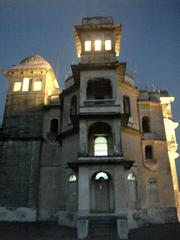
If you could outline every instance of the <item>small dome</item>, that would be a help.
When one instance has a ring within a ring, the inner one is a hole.
[[[24,59],[18,64],[14,66],[13,65],[13,69],[29,68],[51,68],[51,65],[42,57],[38,55],[35,55],[28,57]]]

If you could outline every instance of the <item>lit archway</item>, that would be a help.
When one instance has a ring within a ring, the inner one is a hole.
[[[96,122],[89,127],[88,134],[88,149],[89,155],[96,156],[108,156],[112,154],[113,154],[113,140],[112,133],[110,125],[104,122]]]

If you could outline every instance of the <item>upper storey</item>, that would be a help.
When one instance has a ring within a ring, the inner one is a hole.
[[[116,57],[120,55],[120,39],[121,25],[113,23],[112,17],[93,17],[89,18],[82,18],[82,24],[74,27],[75,33],[76,46],[77,54],[81,59],[81,63],[97,63],[112,62],[116,61]]]
[[[38,55],[34,55],[24,59],[18,64],[9,69],[5,69],[4,72],[5,77],[9,80],[9,87],[8,94],[11,95],[22,95],[20,96],[27,95],[42,94],[46,96],[46,98],[53,95],[57,95],[61,92],[60,91],[56,77],[54,72],[50,64],[42,57]]]

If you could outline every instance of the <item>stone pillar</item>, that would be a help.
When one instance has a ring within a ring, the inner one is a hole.
[[[127,192],[125,180],[125,171],[123,166],[119,166],[115,168],[114,177],[114,181],[115,201],[115,205],[116,213],[119,214],[126,213],[127,207]]]
[[[127,211],[127,195],[125,177],[125,171],[123,166],[119,166],[115,169],[114,182],[115,190],[114,188],[115,194],[115,212],[117,216],[117,229],[118,235],[120,240],[128,239],[128,230]]]
[[[86,122],[84,121],[80,121],[80,129],[81,129],[80,133],[80,137],[79,152],[82,154],[87,154],[88,152],[88,144],[87,133],[87,129]]]
[[[79,216],[77,222],[77,231],[78,239],[85,239],[88,235],[88,217],[84,216]]]
[[[128,239],[128,224],[127,217],[126,213],[124,216],[123,214],[118,216],[117,217],[117,228],[118,236],[120,240],[124,240]]]
[[[117,155],[122,155],[122,150],[121,141],[120,128],[121,130],[120,121],[118,120],[114,120],[114,126],[113,124],[114,130],[113,128],[114,135],[113,133],[114,139],[114,153]]]
[[[88,169],[85,168],[87,167],[80,167],[79,170],[79,186],[78,203],[79,203],[78,208],[78,218],[77,222],[78,238],[81,239],[85,239],[88,235],[88,219],[89,211],[90,197],[89,186],[89,182]]]
[[[87,167],[80,167],[79,170],[79,183],[78,181],[79,187],[79,194],[78,199],[79,207],[79,213],[84,215],[85,214],[89,214],[90,195],[89,188],[89,182],[88,169],[85,168]]]

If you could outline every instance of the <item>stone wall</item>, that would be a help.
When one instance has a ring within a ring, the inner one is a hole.
[[[8,207],[28,207],[35,208],[37,207],[39,178],[39,165],[41,140],[17,140],[1,140],[0,145],[1,152],[0,163],[0,205]]]

